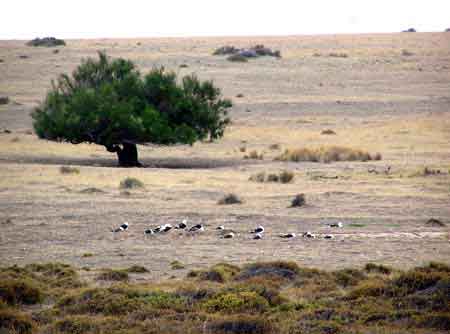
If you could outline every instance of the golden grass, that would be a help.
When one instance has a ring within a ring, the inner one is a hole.
[[[375,154],[371,154],[363,150],[337,146],[333,146],[329,147],[322,147],[315,149],[302,148],[298,149],[287,149],[284,153],[274,159],[282,161],[307,162],[316,162],[327,163],[339,161],[360,161],[381,160],[381,154],[377,153]]]

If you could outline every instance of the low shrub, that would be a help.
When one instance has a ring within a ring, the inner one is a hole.
[[[23,334],[32,334],[34,331],[34,324],[30,316],[16,309],[10,308],[0,309],[0,333]]]
[[[133,177],[128,177],[126,178],[120,182],[120,188],[123,189],[131,189],[142,188],[144,187],[144,183],[138,179]]]
[[[228,57],[227,56],[227,60],[233,62],[248,62],[248,58],[242,55],[238,54],[234,54]]]
[[[373,263],[367,263],[364,268],[366,271],[372,273],[372,272],[379,273],[383,274],[388,275],[392,272],[392,269],[390,267]]]
[[[259,160],[263,160],[264,156],[263,153],[259,153],[258,151],[254,150],[253,150],[249,152],[249,154],[244,156],[244,159],[250,159]]]
[[[236,195],[232,193],[225,195],[223,198],[218,201],[218,204],[220,205],[224,205],[241,204],[242,202],[242,200]]]
[[[129,280],[129,276],[127,272],[123,270],[114,270],[110,269],[101,273],[97,276],[97,280],[116,281],[127,281]]]
[[[143,266],[137,265],[133,265],[125,270],[126,272],[131,273],[148,273],[149,271],[148,269]]]
[[[227,334],[266,334],[274,332],[274,328],[272,324],[268,321],[267,317],[260,316],[241,315],[235,316],[227,317],[216,319],[208,323],[207,326],[208,333]]]
[[[62,319],[58,320],[54,323],[52,327],[59,333],[77,334],[92,333],[98,333],[100,330],[100,324],[95,321],[92,317],[86,316],[67,316]]]
[[[323,135],[336,135],[336,132],[330,129],[325,129],[327,130],[324,130],[320,133]]]
[[[291,183],[294,178],[294,173],[286,170],[279,172],[278,174],[274,173],[270,173],[266,174],[265,172],[261,172],[253,175],[248,180],[261,183],[268,182],[284,183],[282,184]]]
[[[185,267],[180,261],[176,260],[174,262],[173,260],[170,264],[172,270],[177,270],[184,269]]]
[[[44,298],[44,294],[42,288],[33,280],[28,278],[24,278],[10,279],[5,278],[0,280],[0,298],[4,300],[7,304],[11,305],[24,304],[34,304],[41,303]]]
[[[190,272],[187,277],[197,277],[201,280],[218,282],[223,283],[228,281],[239,273],[241,269],[239,267],[229,264],[223,263],[219,263],[206,270],[203,270],[195,272]]]
[[[298,194],[293,198],[291,202],[291,206],[289,207],[301,207],[305,205],[306,203],[306,199],[304,194]]]
[[[245,266],[241,271],[235,278],[237,280],[247,280],[251,278],[258,277],[265,277],[271,279],[271,278],[292,280],[296,278],[300,272],[300,268],[298,266],[295,262],[275,261],[273,262],[255,263]]]
[[[254,292],[239,292],[235,293],[223,293],[216,296],[208,300],[203,304],[203,308],[209,312],[237,313],[257,313],[266,311],[269,307],[269,303],[266,299]]]
[[[63,174],[78,174],[80,173],[80,169],[76,167],[66,166],[61,166],[60,169],[60,173]]]

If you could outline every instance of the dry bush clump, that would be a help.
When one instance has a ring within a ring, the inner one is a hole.
[[[263,160],[264,158],[264,157],[263,153],[259,153],[257,150],[253,150],[248,153],[248,154],[244,156],[244,159],[250,159],[259,160]]]
[[[341,58],[347,58],[349,57],[347,53],[341,52],[332,52],[328,54],[328,57]]]
[[[63,174],[78,174],[80,173],[80,169],[76,167],[66,166],[61,166],[60,169],[60,173]]]
[[[293,198],[291,202],[291,206],[289,207],[300,207],[305,205],[306,203],[306,199],[304,194],[298,194]]]
[[[240,203],[244,202],[235,194],[232,193],[225,195],[223,198],[218,201],[218,204],[221,205],[242,204]]]
[[[274,160],[300,162],[315,162],[328,163],[338,161],[360,161],[381,160],[381,154],[377,153],[372,155],[365,151],[357,149],[337,146],[332,146],[330,147],[322,147],[315,149],[302,148],[298,149],[288,149],[281,155],[275,158]]]
[[[414,53],[406,49],[403,49],[402,52],[402,56],[413,56],[414,54]]]
[[[321,134],[324,135],[336,135],[336,132],[330,129],[326,129],[322,131]]]
[[[146,267],[138,265],[134,265],[124,270],[127,272],[130,273],[148,273],[149,271]]]
[[[138,179],[133,177],[128,177],[126,178],[120,182],[120,188],[123,189],[133,189],[142,188],[144,187],[144,183]]]
[[[250,176],[249,180],[252,181],[261,183],[268,182],[282,183],[285,184],[292,182],[295,176],[293,172],[285,170],[282,171],[278,173],[269,173],[263,172],[265,171]]]
[[[127,272],[128,271],[122,270],[109,269],[104,271],[97,276],[97,280],[114,281],[127,281],[129,280],[129,276]]]

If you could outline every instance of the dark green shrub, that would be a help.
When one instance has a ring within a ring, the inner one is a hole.
[[[168,72],[161,68],[155,68],[142,78],[132,61],[118,58],[111,61],[104,53],[99,53],[99,59],[88,59],[75,69],[71,76],[63,74],[54,83],[45,100],[32,114],[35,131],[40,138],[56,141],[65,141],[75,144],[85,142],[103,145],[108,151],[117,153],[120,165],[126,167],[140,166],[137,156],[136,144],[145,143],[163,144],[167,145],[179,143],[192,144],[196,141],[205,139],[214,140],[221,137],[230,121],[226,114],[231,105],[231,101],[222,99],[220,89],[216,88],[211,81],[202,82],[194,75],[184,76],[179,84],[175,72]]]
[[[246,280],[255,277],[259,277],[264,276],[270,278],[278,278],[283,279],[292,280],[298,276],[300,269],[295,262],[273,261],[275,262],[268,262],[256,263],[245,266],[240,273],[236,276],[236,280]]]

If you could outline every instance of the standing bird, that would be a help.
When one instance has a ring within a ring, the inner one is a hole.
[[[296,238],[296,234],[294,233],[286,233],[288,234],[283,234],[279,236],[282,238]]]
[[[189,232],[203,232],[205,229],[203,225],[201,224],[197,224],[193,226],[189,229]]]
[[[110,230],[115,233],[125,231],[128,229],[129,225],[126,221],[125,223],[121,224],[118,228],[114,229]]]
[[[326,236],[325,234],[323,238],[326,239],[334,239],[334,235],[328,234],[326,234]]]
[[[265,230],[263,226],[260,225],[258,226],[253,230],[249,232],[253,233],[264,233]]]
[[[183,219],[183,221],[176,226],[175,225],[175,229],[186,229],[187,227],[187,219]]]

